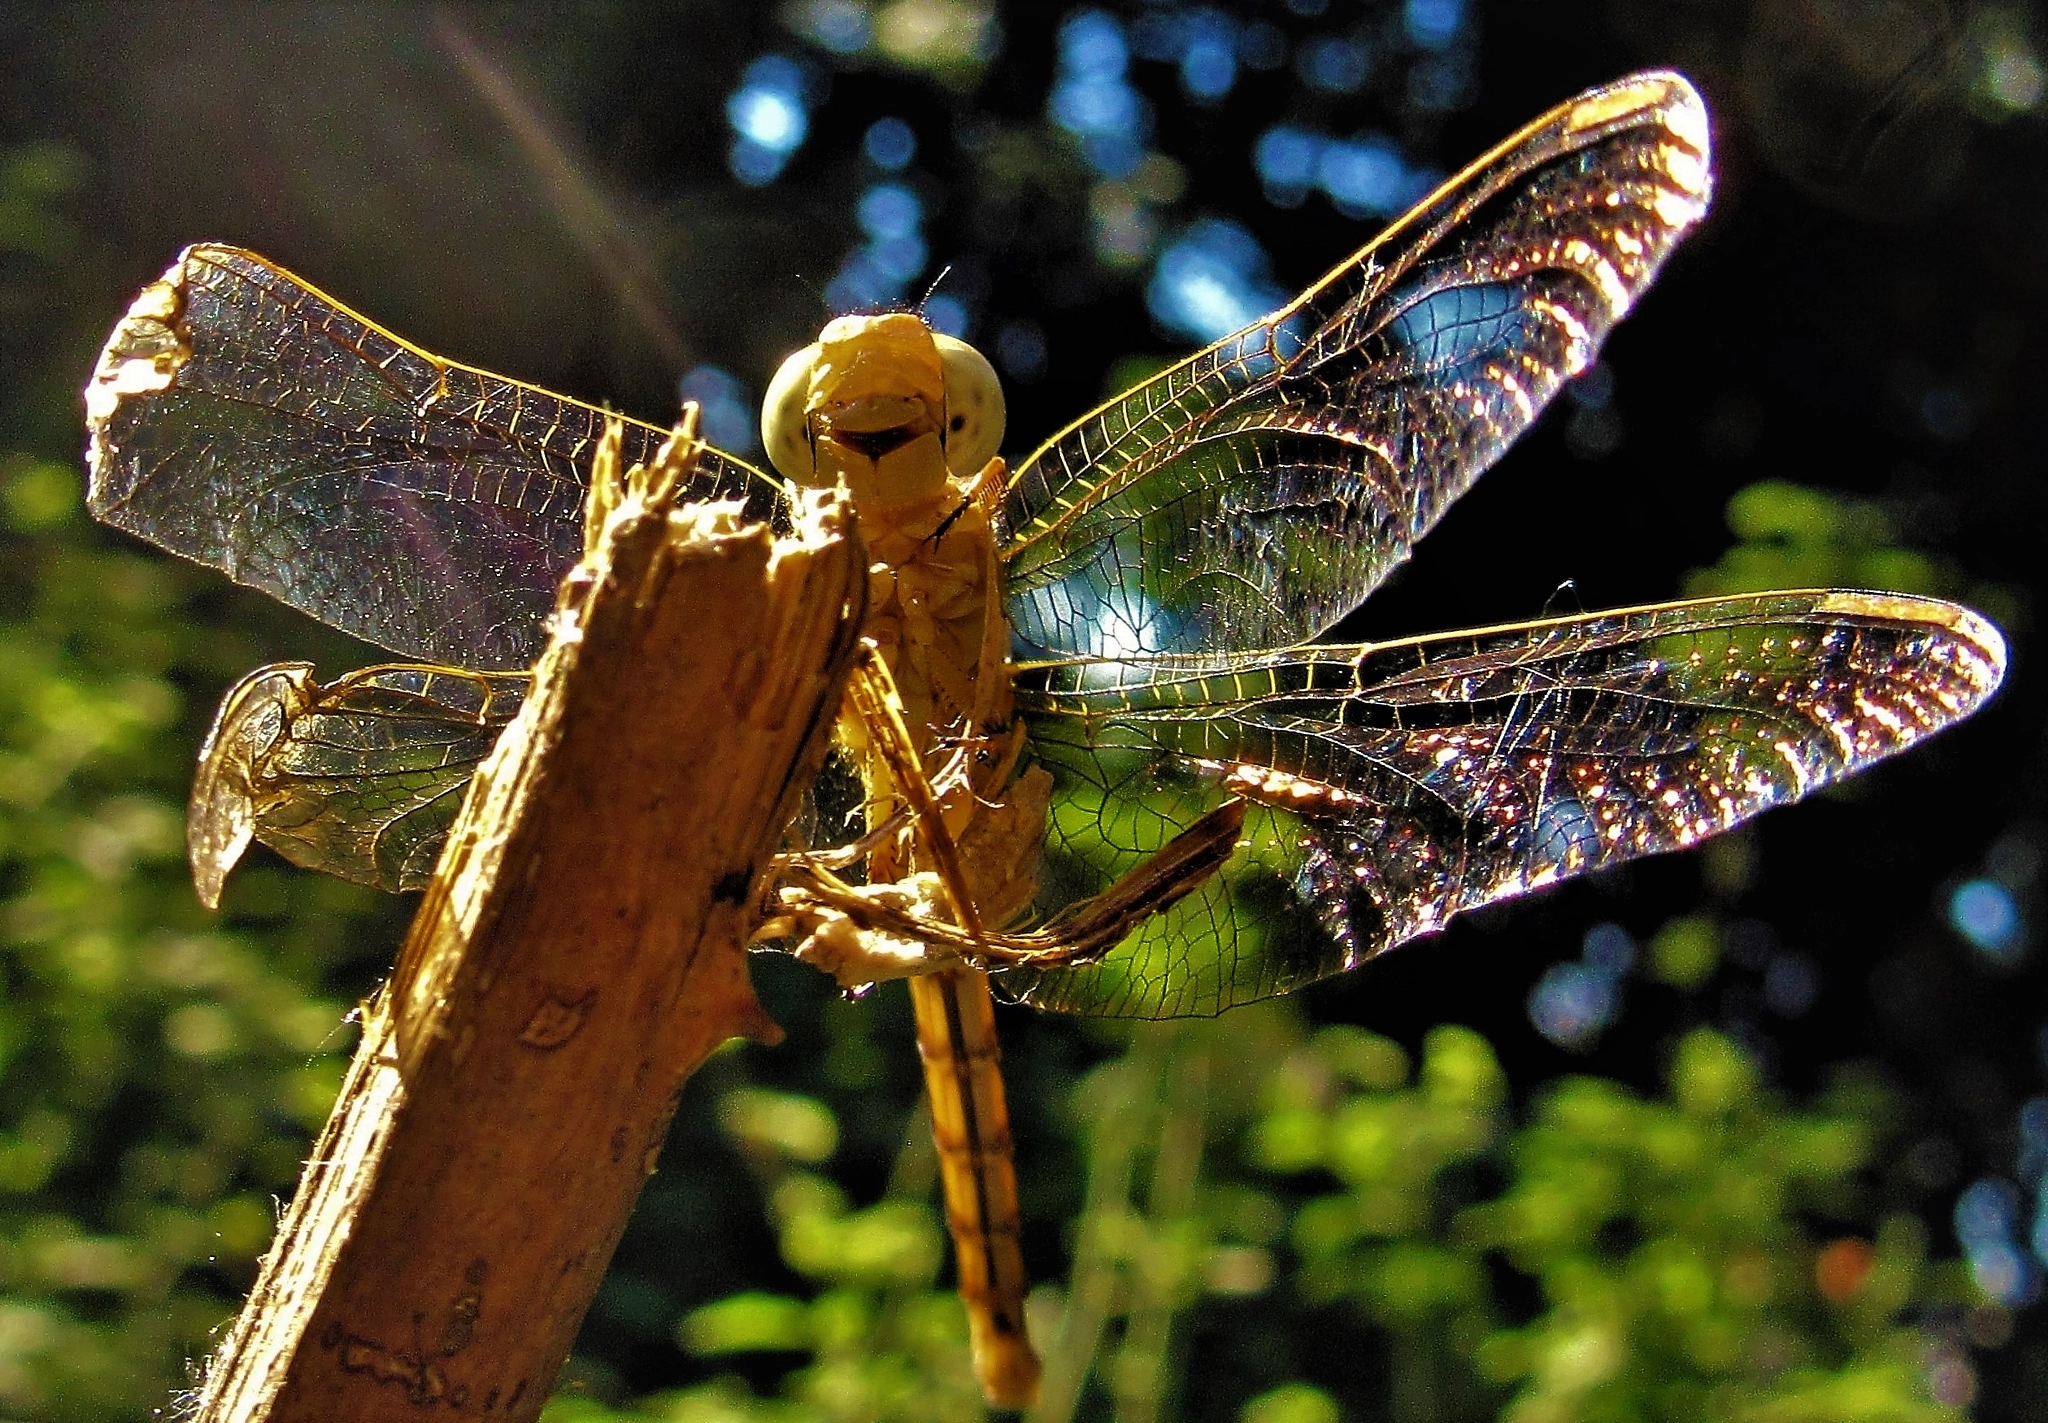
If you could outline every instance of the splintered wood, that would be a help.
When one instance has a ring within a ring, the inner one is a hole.
[[[346,1423],[435,1414],[521,1421],[539,1413],[658,1151],[685,1078],[731,1036],[775,1037],[749,986],[744,955],[771,860],[801,791],[822,759],[862,621],[866,563],[844,502],[818,495],[799,511],[797,533],[780,541],[727,507],[674,504],[698,449],[688,418],[651,469],[619,474],[614,431],[593,481],[590,553],[568,580],[533,695],[478,775],[386,989],[367,1007],[362,1044],[253,1293],[209,1372],[197,1417],[210,1423]]]

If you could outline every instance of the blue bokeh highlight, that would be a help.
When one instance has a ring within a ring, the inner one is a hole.
[[[1358,219],[1388,219],[1406,210],[1429,191],[1439,179],[1433,171],[1410,165],[1392,139],[1375,133],[1340,140],[1296,125],[1278,125],[1263,132],[1253,146],[1253,162],[1268,200],[1281,207],[1297,207],[1311,192],[1320,190],[1342,214]]]
[[[963,301],[950,293],[940,292],[928,297],[922,308],[922,314],[928,325],[937,332],[964,339],[967,334],[971,320],[970,312]]]
[[[906,168],[915,157],[917,146],[916,135],[910,124],[901,118],[890,116],[875,121],[866,131],[863,138],[863,152],[869,161],[884,172],[898,172]]]
[[[1150,106],[1127,78],[1131,52],[1122,22],[1101,10],[1076,11],[1062,23],[1058,37],[1058,73],[1047,104],[1053,122],[1078,140],[1085,163],[1101,177],[1120,179],[1132,175],[1143,158],[1153,125]]]
[[[1999,964],[2015,963],[2023,954],[2025,946],[2024,924],[2017,900],[2011,890],[1994,879],[1972,878],[1957,886],[1948,899],[1948,919],[1952,928],[1985,957]]]
[[[1636,939],[1620,924],[1604,922],[1591,926],[1582,938],[1581,959],[1550,965],[1532,989],[1527,1002],[1528,1019],[1542,1036],[1561,1047],[1580,1052],[1593,1046],[1620,1014],[1622,981],[1635,965],[1639,951]]]
[[[1953,1211],[1953,1226],[1976,1285],[1989,1298],[2014,1309],[2033,1302],[2041,1293],[2041,1271],[2039,1261],[2022,1248],[2016,1237],[2020,1202],[2019,1193],[2010,1181],[1986,1176],[1972,1183],[1958,1198]]]
[[[1617,981],[1589,964],[1576,961],[1549,965],[1530,994],[1527,1011],[1532,1024],[1546,1038],[1560,1046],[1575,1049],[1589,1047],[1612,1022],[1618,1005]]]
[[[924,203],[913,187],[899,180],[873,183],[862,191],[855,204],[855,219],[867,241],[848,256],[825,289],[826,304],[835,314],[885,308],[902,304],[911,284],[928,269],[931,254],[922,230],[926,215]],[[949,295],[940,310],[961,329],[967,322],[965,306]]]
[[[1318,37],[1303,45],[1297,53],[1296,70],[1303,82],[1311,88],[1327,93],[1343,95],[1355,94],[1364,88],[1374,72],[1374,54],[1363,40],[1355,36],[1332,35]]]
[[[1274,311],[1286,301],[1289,294],[1271,280],[1268,255],[1246,228],[1226,220],[1210,218],[1196,221],[1161,252],[1146,290],[1147,304],[1156,322],[1168,333],[1204,343],[1213,342]]]
[[[749,186],[764,186],[778,177],[809,134],[809,77],[799,62],[782,55],[769,54],[756,59],[743,74],[741,84],[727,99],[726,115],[735,138],[727,156],[730,169],[738,180]]]
[[[1403,9],[1403,28],[1408,39],[1420,49],[1437,50],[1447,47],[1457,39],[1464,22],[1464,0],[1406,0]]]
[[[1006,375],[1024,381],[1034,380],[1044,372],[1048,353],[1044,332],[1036,322],[1023,318],[1006,323],[998,333],[994,355]]]
[[[872,42],[872,23],[868,7],[855,0],[812,0],[799,13],[799,27],[806,37],[832,53],[844,56],[858,55]]]
[[[701,429],[704,438],[713,445],[736,454],[751,455],[760,449],[757,405],[752,392],[733,374],[716,365],[700,364],[685,372],[677,383],[680,400],[697,402],[701,409]]]

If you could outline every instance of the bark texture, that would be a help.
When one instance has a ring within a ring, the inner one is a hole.
[[[800,793],[821,759],[861,624],[866,562],[845,505],[821,497],[799,512],[797,534],[780,540],[725,508],[667,506],[660,477],[627,483],[600,467],[594,503],[611,511],[584,564],[565,582],[555,638],[538,670],[536,691],[478,776],[386,989],[368,1006],[361,1048],[251,1297],[209,1373],[200,1420],[332,1423],[438,1416],[525,1420],[539,1413],[658,1151],[684,1080],[727,1038],[776,1035],[751,992],[744,958],[769,864]]]

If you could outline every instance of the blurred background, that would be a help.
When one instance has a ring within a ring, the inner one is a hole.
[[[2043,961],[2044,689],[2037,668],[2048,356],[2048,36],[2029,7],[1916,0],[1610,0],[1570,7],[1446,0],[1226,0],[1084,6],[964,0],[575,5],[10,5],[0,8],[0,1375],[0,1417],[115,1420],[171,1410],[245,1289],[353,1044],[348,1013],[388,967],[410,906],[252,856],[216,918],[197,906],[182,866],[182,804],[196,747],[222,689],[259,661],[308,657],[333,674],[379,654],[84,519],[79,388],[131,294],[195,239],[250,245],[426,348],[657,421],[697,398],[713,439],[748,455],[762,382],[830,313],[908,301],[990,353],[1007,380],[1016,452],[1156,364],[1260,315],[1352,251],[1443,175],[1575,90],[1649,65],[1681,68],[1708,95],[1718,151],[1715,211],[1592,368],[1345,629],[1375,638],[1699,593],[1826,584],[1939,593],[1985,610],[2013,643],[2007,688],[1982,716],[1893,764],[1706,846],[1490,910],[1317,990],[1199,1024],[1121,1025],[1004,1014],[1049,1419],[2026,1419],[2048,1413],[2048,993]],[[764,957],[756,976],[789,1041],[729,1051],[698,1076],[550,1410],[554,1420],[977,1418],[901,991],[847,1004],[805,968]]]

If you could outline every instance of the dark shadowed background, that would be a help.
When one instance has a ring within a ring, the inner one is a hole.
[[[1115,1418],[2038,1417],[2048,1402],[2044,901],[2044,689],[2037,668],[2048,356],[2048,38],[2028,9],[1935,2],[1527,5],[1317,0],[1078,6],[955,0],[687,4],[10,6],[0,10],[0,804],[0,1413],[133,1418],[164,1404],[240,1294],[350,1046],[342,1016],[387,966],[408,908],[253,857],[215,920],[182,883],[179,809],[192,755],[221,690],[258,661],[307,657],[336,672],[377,653],[83,520],[78,389],[130,295],[197,239],[250,246],[428,349],[661,422],[690,394],[718,440],[747,455],[764,380],[833,311],[909,301],[989,351],[1006,377],[1017,453],[1153,364],[1256,316],[1354,250],[1433,181],[1577,89],[1652,65],[1682,69],[1708,97],[1718,153],[1715,208],[1603,356],[1344,630],[1368,639],[1739,588],[1826,584],[1933,592],[1984,610],[2012,641],[2007,688],[1976,720],[1840,789],[1706,846],[1487,911],[1336,982],[1205,1029],[1128,1029],[1005,1015],[1041,1333],[1092,1299],[1100,1331],[1060,1349],[1099,1370],[1067,1412]],[[845,1005],[803,968],[764,959],[758,978],[791,1041],[730,1054],[699,1080],[566,1378],[565,1417],[973,1417],[938,1253],[903,995]],[[1655,1203],[1713,1168],[1603,1152],[1667,1098],[1678,1116],[1750,1111],[1790,1182],[1755,1237]],[[1361,1159],[1276,1146],[1295,1128],[1330,1141],[1407,1103],[1410,1151],[1455,1072],[1494,1082],[1469,1149],[1395,1189]],[[1524,1188],[1547,1160],[1558,1190],[1621,1201],[1564,1256],[1503,1239],[1480,1206]],[[1608,1138],[1560,1110],[1579,1074],[1607,1079]],[[1714,1061],[1745,1101],[1707,1110],[1686,1065]],[[1855,1142],[1828,1168],[1814,1157],[1823,1120]],[[1862,1390],[1826,1381],[1876,1358]]]

